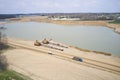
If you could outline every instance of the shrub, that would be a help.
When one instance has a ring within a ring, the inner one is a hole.
[[[2,55],[0,52],[0,71],[6,70],[8,66],[7,59],[5,55]]]

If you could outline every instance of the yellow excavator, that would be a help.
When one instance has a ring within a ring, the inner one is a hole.
[[[44,44],[49,44],[49,42],[46,38],[41,42]]]
[[[41,46],[41,43],[36,40],[34,43],[34,46]]]

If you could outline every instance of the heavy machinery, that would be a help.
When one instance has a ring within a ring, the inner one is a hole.
[[[41,43],[36,40],[34,43],[34,46],[41,46]]]

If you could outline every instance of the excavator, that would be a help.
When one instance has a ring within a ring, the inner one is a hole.
[[[34,46],[41,46],[41,43],[36,40],[34,43]]]

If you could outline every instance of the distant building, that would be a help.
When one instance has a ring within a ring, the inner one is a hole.
[[[80,20],[80,18],[71,18],[68,16],[55,16],[50,18],[53,20]]]

